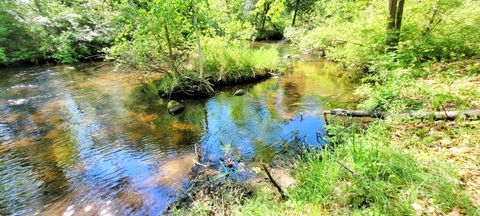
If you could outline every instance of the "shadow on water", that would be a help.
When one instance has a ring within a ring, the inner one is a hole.
[[[209,99],[184,101],[186,108],[184,113],[174,116],[167,114],[166,101],[144,95],[132,74],[112,73],[113,67],[109,65],[84,64],[71,66],[22,68],[0,71],[0,215],[90,215],[94,214],[129,215],[158,215],[170,204],[187,183],[195,157],[194,144],[198,143],[205,157],[210,161],[216,162],[229,154],[234,154],[246,161],[258,158],[269,160],[277,152],[282,150],[282,142],[297,140],[306,145],[319,146],[315,132],[322,130],[324,122],[320,110],[335,107],[349,107],[356,102],[351,94],[352,86],[329,75],[339,71],[334,64],[321,60],[311,61],[296,61],[285,76],[275,77],[254,85],[238,86],[221,92]],[[245,96],[234,96],[232,92],[241,87],[246,90]],[[293,51],[287,47],[279,48],[284,50],[282,55]]]

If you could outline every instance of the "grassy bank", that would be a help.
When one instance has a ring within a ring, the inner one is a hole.
[[[240,197],[222,196],[224,200],[213,199],[194,203],[187,211],[192,215],[207,215],[219,208],[226,208],[220,203],[229,203],[229,214],[238,215],[316,215],[320,214],[335,215],[477,215],[480,210],[480,165],[479,161],[480,155],[480,121],[465,120],[460,118],[455,121],[444,121],[418,120],[406,118],[394,118],[387,120],[375,120],[367,125],[357,125],[352,121],[333,118],[329,127],[330,145],[327,149],[308,153],[299,157],[294,163],[296,168],[289,170],[298,182],[295,187],[287,189],[288,201],[280,200],[277,192],[274,187],[268,184],[255,188],[253,195]],[[366,84],[363,88],[369,86],[374,89],[361,106],[369,107],[383,95],[382,91],[399,93],[397,97],[388,97],[391,101],[382,107],[392,113],[407,109],[424,110],[447,109],[480,108],[480,93],[479,88],[480,76],[478,72],[479,60],[472,59],[461,61],[424,65],[422,76],[418,76],[418,70],[403,70],[390,78],[382,88]],[[410,101],[419,101],[414,107]]]
[[[247,83],[256,81],[267,78],[273,73],[277,73],[281,71],[280,57],[277,49],[273,48],[252,48],[247,42],[228,42],[211,39],[206,39],[202,50],[203,60],[204,76],[199,78],[198,65],[198,61],[193,61],[181,71],[178,73],[169,73],[159,80],[151,81],[147,86],[150,92],[157,92],[164,97],[187,97],[207,95],[214,93],[215,89],[222,86]],[[197,56],[193,56],[189,59],[198,59]]]
[[[294,215],[313,214],[320,213],[338,215],[364,214],[371,215],[420,215],[424,214],[439,215],[447,214],[460,215],[478,215],[478,195],[474,184],[478,182],[478,162],[474,159],[478,154],[471,151],[479,148],[477,131],[480,127],[479,123],[462,122],[446,123],[433,122],[421,123],[415,121],[395,120],[389,122],[375,122],[365,131],[352,131],[353,127],[337,128],[331,130],[336,136],[332,137],[339,145],[332,151],[313,153],[298,161],[300,169],[294,173],[300,182],[296,188],[289,190],[289,201],[281,202],[271,199],[269,192],[260,192],[242,206],[237,208],[239,214],[272,215],[287,212]],[[416,133],[419,126],[426,128],[443,141],[430,141],[428,136],[420,136]],[[448,133],[454,132],[463,134],[452,139]],[[448,125],[449,131],[437,129]],[[464,138],[477,136],[473,141]],[[446,139],[449,144],[445,145]]]

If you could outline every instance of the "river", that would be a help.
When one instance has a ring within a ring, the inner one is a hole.
[[[165,209],[187,185],[195,155],[194,144],[197,143],[207,160],[215,162],[228,152],[236,152],[246,163],[254,158],[268,158],[282,149],[281,143],[295,140],[307,145],[318,146],[317,131],[322,131],[324,126],[321,110],[337,107],[350,107],[356,100],[352,93],[353,86],[337,78],[339,68],[332,62],[299,54],[300,60],[294,62],[286,74],[254,84],[226,89],[207,99],[185,101],[185,113],[173,116],[166,111],[167,101],[143,94],[133,74],[115,71],[112,65],[104,63],[88,63],[72,65],[44,66],[0,69],[0,215],[157,215],[162,213]],[[265,46],[278,46],[285,60],[297,52],[277,44],[266,44]],[[234,97],[233,92],[238,88],[246,89],[246,95]]]

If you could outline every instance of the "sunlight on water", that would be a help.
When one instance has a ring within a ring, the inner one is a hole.
[[[206,159],[212,162],[220,160],[227,154],[235,154],[246,162],[255,158],[265,160],[271,159],[282,147],[281,143],[296,140],[304,144],[317,146],[322,144],[316,137],[317,131],[322,130],[324,122],[320,110],[334,107],[347,107],[355,101],[351,94],[352,86],[332,77],[338,70],[332,62],[318,61],[296,61],[287,75],[273,78],[258,84],[242,86],[247,92],[243,97],[233,96],[233,92],[239,87],[225,90],[208,99],[185,101],[186,111],[178,116],[170,116],[166,110],[166,101],[144,95],[132,74],[114,73],[111,65],[83,64],[72,66],[51,66],[8,69],[0,72],[0,215],[93,215],[157,215],[164,211],[188,183],[188,179],[196,157],[193,146],[197,142]]]

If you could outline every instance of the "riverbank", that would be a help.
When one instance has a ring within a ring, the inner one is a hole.
[[[351,121],[341,121],[337,118],[330,119],[329,136],[331,150],[325,150],[308,153],[293,162],[297,168],[289,170],[299,184],[286,190],[287,200],[281,200],[276,189],[269,184],[256,188],[249,197],[222,196],[235,200],[217,200],[216,196],[210,196],[214,200],[195,201],[181,212],[193,215],[212,212],[225,206],[215,206],[219,203],[234,203],[228,211],[235,215],[262,215],[289,214],[298,215],[319,213],[330,214],[369,214],[411,215],[431,214],[476,215],[480,207],[480,155],[478,151],[480,147],[480,121],[458,118],[454,121],[415,120],[403,117],[384,120],[375,120],[366,127],[358,125]],[[480,62],[477,58],[446,63],[425,64],[414,70],[400,69],[376,75],[371,78],[388,77],[384,86],[366,91],[374,85],[366,84],[356,90],[365,96],[359,107],[371,106],[373,100],[377,100],[381,92],[393,92],[398,95],[388,103],[387,111],[393,113],[398,112],[406,107],[417,110],[456,109],[480,109],[480,75],[479,70]]]
[[[347,215],[477,215],[480,210],[480,154],[480,121],[459,117],[452,121],[417,120],[404,117],[376,120],[366,124],[356,124],[348,119],[335,118],[329,119],[327,148],[320,151],[314,151],[301,156],[294,162],[297,168],[290,171],[299,183],[294,187],[286,190],[287,200],[279,200],[273,186],[258,189],[249,197],[230,206],[230,213],[236,215],[305,215],[312,214]],[[286,29],[285,36],[303,50],[314,53],[320,51],[341,65],[345,74],[358,80],[362,85],[354,90],[360,101],[356,109],[382,112],[391,115],[413,111],[442,112],[453,110],[480,109],[480,59],[480,44],[477,25],[471,24],[478,21],[480,6],[477,1],[442,2],[438,1],[418,1],[413,4],[401,4],[401,12],[406,16],[399,17],[403,26],[398,25],[396,43],[390,44],[391,32],[386,31],[385,24],[388,19],[384,2],[331,2],[319,5],[311,25]],[[192,215],[205,214],[218,208],[213,204],[187,206],[187,212]],[[338,8],[346,8],[343,13],[338,12]],[[387,1],[394,5],[396,1]]]

